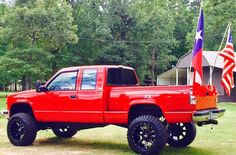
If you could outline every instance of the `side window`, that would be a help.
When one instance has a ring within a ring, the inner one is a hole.
[[[138,83],[137,79],[133,70],[125,69],[123,69],[122,76],[123,80],[123,84],[128,85],[137,85]]]
[[[109,68],[108,71],[107,84],[110,85],[127,85],[125,86],[130,85],[137,85],[138,83],[134,70],[129,69],[115,68]]]
[[[91,90],[96,89],[96,85],[97,73],[97,69],[84,69],[82,79],[81,89],[84,90]]]
[[[52,91],[69,90],[75,90],[76,88],[77,71],[72,71],[74,72],[65,72],[60,74],[51,82],[50,83],[47,87],[47,89]]]
[[[119,68],[108,68],[108,72],[107,83],[109,85],[122,85],[122,76],[121,71],[123,71]]]

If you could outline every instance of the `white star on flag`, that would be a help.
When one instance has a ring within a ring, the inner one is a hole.
[[[196,32],[196,37],[195,38],[197,42],[200,38],[202,40],[203,39],[201,35],[202,31],[201,29],[200,31]]]

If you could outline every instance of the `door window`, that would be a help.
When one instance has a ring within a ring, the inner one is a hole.
[[[69,90],[75,90],[76,88],[77,71],[72,71],[74,72],[65,72],[58,75],[55,79],[51,81],[49,85],[48,84],[47,89],[52,91]]]
[[[97,69],[84,69],[82,79],[81,89],[84,90],[91,90],[96,89],[96,85],[97,73]]]

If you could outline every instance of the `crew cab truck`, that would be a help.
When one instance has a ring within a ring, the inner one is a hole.
[[[193,141],[196,135],[195,123],[200,126],[208,124],[217,124],[217,118],[223,116],[225,109],[217,109],[217,93],[214,86],[209,85],[203,86],[193,94],[192,90],[192,86],[140,86],[137,76],[133,68],[124,66],[108,65],[99,65],[97,66],[84,66],[64,68],[57,72],[46,84],[42,85],[38,82],[35,90],[25,91],[12,94],[7,96],[7,110],[9,117],[7,128],[8,137],[11,143],[16,146],[24,146],[31,145],[36,137],[37,131],[51,128],[55,135],[59,137],[68,138],[72,137],[80,130],[98,127],[103,127],[110,124],[128,128],[127,134],[128,142],[133,151],[139,154],[158,154],[163,150],[167,142],[170,146],[179,147],[186,147]]]

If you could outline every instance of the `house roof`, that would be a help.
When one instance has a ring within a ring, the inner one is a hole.
[[[192,59],[192,55],[191,51],[181,57],[178,61],[175,67],[167,71],[162,73],[163,74],[158,75],[158,78],[161,78],[174,77],[176,72],[175,73],[175,68],[178,68],[179,75],[181,78],[186,71],[181,70],[181,69],[185,69],[191,66]],[[217,51],[203,51],[203,67],[213,66],[217,68],[223,68],[223,58],[220,56],[219,56]],[[234,68],[234,72],[236,72],[236,68]]]
[[[203,67],[212,66],[223,69],[223,58],[220,56],[219,55],[217,51],[203,51]],[[186,68],[191,66],[192,58],[192,54],[193,53],[189,52],[187,53],[180,58],[176,65],[176,68]],[[236,72],[236,68],[234,68],[234,72]]]

